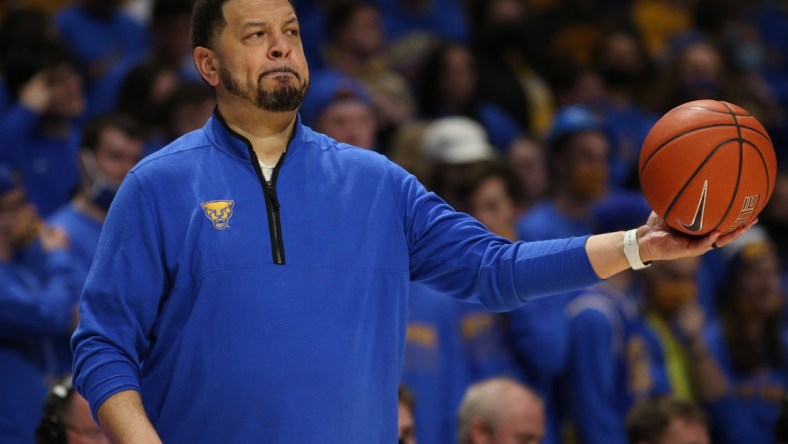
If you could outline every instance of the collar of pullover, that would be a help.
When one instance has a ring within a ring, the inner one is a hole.
[[[234,155],[249,160],[250,156],[249,151],[251,147],[251,143],[248,139],[234,131],[227,125],[217,108],[215,108],[213,115],[206,124],[205,130],[209,138],[216,146],[229,150]],[[287,147],[288,155],[293,154],[293,149],[295,149],[304,141],[305,133],[299,113],[295,126],[295,130],[292,135]]]

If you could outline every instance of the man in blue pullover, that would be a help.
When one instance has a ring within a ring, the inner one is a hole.
[[[343,443],[397,442],[397,391],[404,348],[408,281],[419,281],[447,295],[477,302],[492,311],[513,310],[531,297],[587,286],[641,262],[694,256],[732,241],[743,231],[694,239],[673,236],[655,217],[636,230],[552,241],[513,243],[492,234],[469,216],[456,212],[384,156],[337,142],[302,125],[297,112],[310,80],[295,13],[288,0],[200,0],[195,4],[192,25],[195,64],[206,82],[215,89],[218,109],[203,129],[188,134],[140,162],[126,177],[109,211],[81,303],[80,324],[73,338],[75,383],[113,442],[200,442]]]

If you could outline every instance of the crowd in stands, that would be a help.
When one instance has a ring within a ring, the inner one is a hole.
[[[627,271],[586,290],[536,299],[511,313],[493,313],[415,282],[411,287],[399,411],[409,418],[400,441],[426,444],[492,442],[513,424],[527,428],[520,442],[595,444],[656,443],[676,429],[698,433],[716,443],[776,444],[788,377],[788,4],[775,0],[292,0],[300,19],[301,36],[311,73],[311,85],[299,114],[305,124],[344,143],[379,152],[403,167],[457,210],[469,213],[502,239],[530,242],[634,228],[644,223],[651,211],[638,186],[638,152],[651,126],[670,109],[694,99],[725,100],[746,108],[765,126],[773,142],[779,164],[775,190],[757,225],[733,244],[694,259],[657,263],[642,271]],[[0,443],[32,443],[49,390],[71,370],[68,340],[78,320],[76,309],[112,198],[125,175],[139,160],[205,123],[214,111],[214,95],[193,66],[189,28],[192,0],[11,0],[0,3],[0,388]]]

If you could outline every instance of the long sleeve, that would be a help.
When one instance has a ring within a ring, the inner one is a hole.
[[[140,364],[148,352],[153,328],[166,283],[163,261],[158,217],[147,200],[134,174],[130,172],[114,200],[102,233],[93,266],[87,280],[80,305],[80,323],[72,338],[74,357],[75,387],[89,400],[94,416],[102,402],[115,393],[129,389],[140,390]],[[138,240],[131,243],[128,239]]]
[[[405,222],[410,250],[411,276],[413,280],[422,281],[440,291],[458,298],[477,301],[489,311],[507,311],[521,306],[531,297],[565,292],[598,283],[600,279],[593,270],[585,250],[586,237],[524,243],[513,243],[490,233],[479,223],[468,215],[454,211],[433,193],[428,192],[411,176],[404,181]]]

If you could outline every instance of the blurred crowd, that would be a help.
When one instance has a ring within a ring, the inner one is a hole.
[[[774,144],[779,167],[775,190],[756,227],[735,243],[695,259],[656,263],[646,270],[624,272],[590,289],[533,300],[515,312],[500,314],[441,294],[421,284],[412,283],[400,399],[409,422],[401,442],[440,443],[524,442],[596,444],[663,442],[675,418],[701,442],[766,444],[780,442],[780,416],[788,385],[788,89],[788,3],[775,0],[292,0],[299,16],[302,41],[311,72],[311,86],[299,113],[303,123],[342,142],[382,153],[420,179],[431,190],[505,239],[533,241],[627,229],[642,225],[651,211],[638,186],[639,150],[652,125],[668,110],[693,99],[725,100],[745,108],[765,126]],[[0,3],[0,370],[0,443],[31,443],[52,389],[70,370],[69,336],[78,321],[76,308],[110,203],[125,175],[139,160],[206,122],[215,106],[212,92],[193,67],[189,28],[192,0],[7,0]],[[78,427],[59,420],[72,439],[100,439],[93,424]]]

